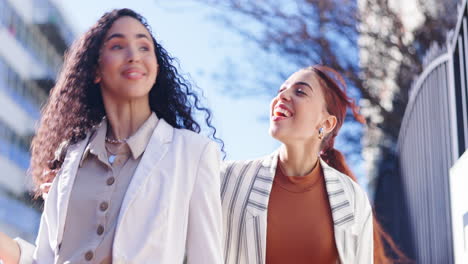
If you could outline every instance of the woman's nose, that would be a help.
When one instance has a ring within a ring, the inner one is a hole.
[[[135,62],[140,60],[140,59],[139,55],[140,56],[138,52],[138,50],[137,48],[129,47],[127,52],[128,62]]]
[[[287,101],[289,101],[291,97],[290,94],[290,89],[283,89],[279,94],[279,96],[278,94],[279,99]]]

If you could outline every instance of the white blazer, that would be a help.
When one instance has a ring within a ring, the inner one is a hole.
[[[269,198],[276,170],[279,152],[277,151],[271,155],[261,159],[246,161],[236,161],[225,163],[222,167],[221,193],[223,209],[223,223],[225,235],[224,254],[226,264],[265,264],[266,252],[267,212]],[[371,206],[364,191],[347,176],[328,166],[324,161],[320,160],[324,174],[326,189],[331,208],[334,225],[334,235],[340,263],[347,264],[364,264],[373,263],[373,223]]]
[[[193,132],[182,129],[175,129],[162,119],[160,119],[125,194],[118,219],[113,246],[112,263],[159,263],[164,264],[183,263],[185,253],[189,263],[204,264],[218,264],[223,262],[222,249],[222,214],[220,197],[219,152],[215,143]],[[41,221],[35,249],[20,241],[21,255],[21,263],[39,263],[50,264],[56,261],[60,243],[62,239],[70,195],[79,164],[89,138],[70,147],[61,170],[55,179],[48,195]]]

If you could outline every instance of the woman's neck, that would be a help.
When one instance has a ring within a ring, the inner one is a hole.
[[[106,135],[110,138],[120,140],[125,139],[131,136],[141,127],[144,122],[148,119],[152,112],[150,108],[149,104],[147,100],[141,101],[136,100],[128,102],[120,103],[109,103],[105,104],[106,115],[110,126]]]
[[[318,160],[318,147],[314,148],[311,144],[303,144],[291,145],[283,144],[280,149],[279,157],[279,161],[283,170],[286,175],[291,176],[303,176],[307,175],[317,166]],[[316,151],[313,149],[317,149]]]

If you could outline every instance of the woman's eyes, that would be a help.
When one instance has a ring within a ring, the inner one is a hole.
[[[113,44],[110,49],[113,50],[120,50],[124,48],[124,46],[120,44]],[[140,46],[139,49],[141,51],[148,51],[151,49],[148,46],[144,45],[145,46]]]
[[[307,93],[303,90],[305,89],[301,88],[297,87],[298,88],[294,88],[294,92],[299,95],[307,95]],[[279,94],[280,93],[284,91],[285,89],[286,91],[286,88],[282,88],[280,89],[279,89],[277,93]]]
[[[302,88],[297,88],[296,91],[296,93],[302,95],[306,95],[306,94]]]
[[[119,50],[123,48],[120,44],[113,44],[115,45],[111,45],[111,50]]]

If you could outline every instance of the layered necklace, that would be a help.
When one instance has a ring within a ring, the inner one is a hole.
[[[124,139],[114,139],[108,138],[106,135],[105,140],[105,142],[114,145],[119,145],[125,143],[131,137],[128,137]],[[124,154],[124,152],[120,153],[115,153],[112,151],[106,146],[106,149],[108,153],[108,161],[112,166],[115,161],[116,157],[119,155]]]
[[[112,144],[119,144],[126,143],[126,142],[130,137],[130,136],[126,138],[122,139],[112,139],[106,136],[105,139],[106,142]]]

